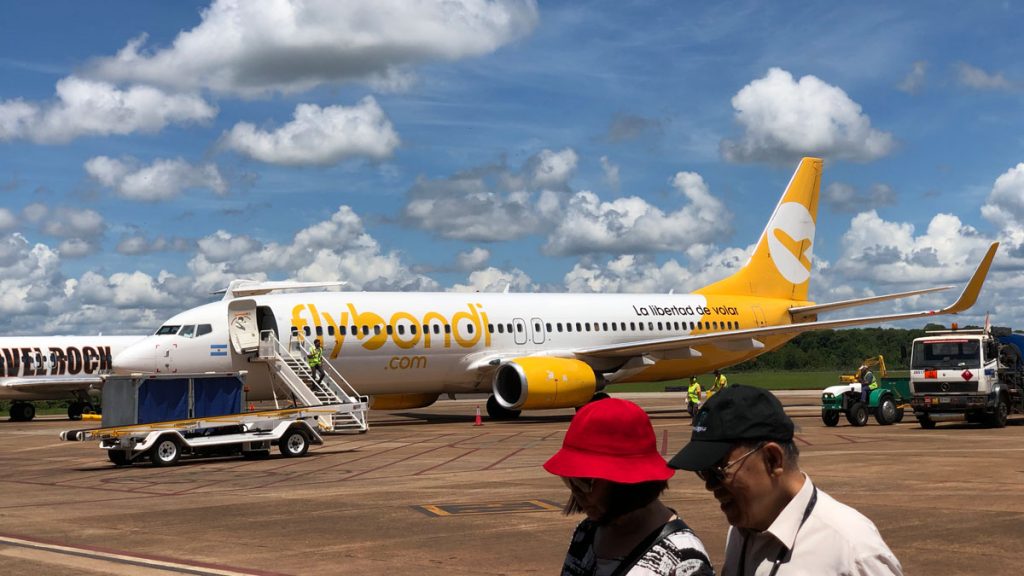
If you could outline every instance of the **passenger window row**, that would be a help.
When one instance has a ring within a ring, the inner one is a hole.
[[[607,332],[628,331],[641,332],[693,330],[740,330],[740,323],[732,321],[662,322],[634,322],[572,322],[545,323],[547,332]],[[389,335],[396,333],[401,336],[417,334],[421,326],[414,324],[400,324],[396,326],[379,325],[345,326],[326,326],[326,334],[330,336],[350,334],[360,336],[379,335],[383,332]],[[489,323],[487,329],[490,334],[521,333],[525,332],[525,325],[516,323]],[[451,333],[451,324],[428,324],[422,326],[422,333],[440,334],[442,329],[446,335]],[[325,330],[324,326],[304,326],[302,331],[305,336],[312,336],[315,330],[316,336],[324,336]],[[466,324],[466,334],[474,334],[473,324]],[[291,326],[292,336],[299,336],[299,327]],[[538,334],[541,330],[541,325],[535,322],[534,331]]]

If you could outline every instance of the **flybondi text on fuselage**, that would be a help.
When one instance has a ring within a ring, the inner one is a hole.
[[[303,334],[308,326],[319,335],[328,332],[335,341],[329,357],[336,359],[346,338],[351,335],[362,342],[362,347],[368,350],[378,350],[389,341],[401,349],[411,349],[421,344],[425,348],[438,347],[451,348],[453,343],[462,348],[474,348],[482,338],[484,347],[491,347],[491,333],[484,328],[490,323],[488,317],[481,304],[466,303],[466,309],[455,312],[450,318],[437,311],[428,311],[418,316],[406,311],[396,311],[386,319],[376,312],[365,310],[360,312],[354,303],[349,302],[344,310],[333,312],[319,310],[314,303],[301,303],[294,306],[291,313],[291,327]]]

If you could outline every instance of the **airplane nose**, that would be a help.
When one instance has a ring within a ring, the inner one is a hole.
[[[156,350],[155,346],[147,342],[141,342],[127,348],[116,355],[113,359],[113,370],[115,374],[150,373],[155,372],[156,364]]]

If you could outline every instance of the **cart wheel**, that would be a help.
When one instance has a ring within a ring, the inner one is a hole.
[[[830,427],[834,427],[838,424],[840,417],[840,412],[836,410],[826,410],[822,412],[822,420],[826,426]]]
[[[875,418],[879,425],[888,425],[893,424],[896,420],[896,414],[897,410],[894,402],[890,396],[884,396],[875,411]]]
[[[846,414],[847,419],[852,426],[861,427],[866,425],[868,418],[867,410],[864,405],[864,404],[858,401],[852,404],[849,408]]]
[[[286,457],[298,457],[306,454],[309,447],[309,442],[305,434],[300,430],[294,429],[290,429],[280,441],[279,446],[281,454]]]
[[[132,464],[132,462],[129,458],[127,452],[124,450],[107,450],[108,459],[117,466],[124,466]]]
[[[156,444],[150,451],[150,459],[155,466],[169,466],[175,464],[179,459],[181,454],[181,450],[177,441],[172,437],[164,437],[157,440]]]

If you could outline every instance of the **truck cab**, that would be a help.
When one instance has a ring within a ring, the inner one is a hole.
[[[1024,344],[1024,338],[1016,335],[996,337],[983,330],[954,330],[935,332],[913,341],[910,377],[911,405],[922,428],[932,429],[938,420],[965,418],[969,422],[983,422],[993,427],[1005,427],[1008,414],[1024,412],[1024,397],[1021,392],[1020,344]]]

